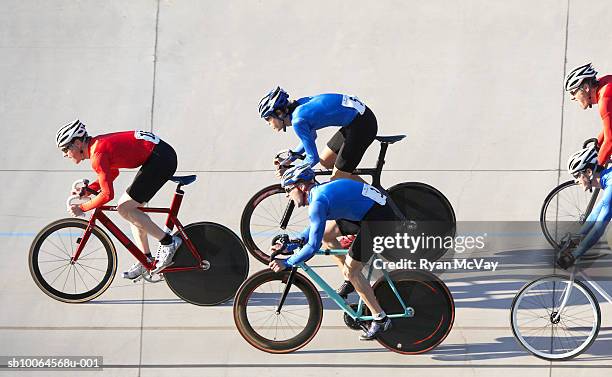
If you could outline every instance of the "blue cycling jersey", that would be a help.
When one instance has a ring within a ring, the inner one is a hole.
[[[348,179],[339,179],[316,186],[311,189],[308,196],[310,225],[299,235],[306,244],[300,250],[286,261],[289,266],[293,266],[310,258],[321,247],[325,226],[327,220],[345,219],[360,222],[375,203],[385,205],[387,197],[375,188],[368,184]]]
[[[602,170],[600,177],[600,184],[602,188],[603,194],[599,203],[595,206],[582,227],[579,233],[584,237],[576,249],[572,252],[575,258],[579,257],[598,242],[605,230],[612,216],[612,168]]]
[[[291,114],[291,119],[294,130],[301,142],[292,150],[297,153],[306,153],[305,163],[312,167],[319,162],[319,158],[315,142],[316,136],[316,130],[326,127],[333,126],[342,127],[347,125],[353,121],[357,114],[362,114],[365,110],[365,106],[357,97],[340,94],[322,94],[316,96],[300,98],[296,101],[298,105]]]

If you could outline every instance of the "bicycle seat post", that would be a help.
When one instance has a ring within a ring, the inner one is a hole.
[[[383,166],[385,162],[384,157],[385,159],[386,152],[389,144],[386,142],[381,142],[380,152],[379,153],[373,178],[372,185],[376,187],[380,187],[381,186],[380,182],[380,178]]]

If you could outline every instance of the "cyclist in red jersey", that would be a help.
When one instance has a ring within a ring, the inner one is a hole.
[[[606,166],[612,154],[612,75],[608,75],[596,78],[597,73],[593,68],[590,63],[578,67],[571,71],[567,76],[565,82],[565,90],[569,92],[572,100],[576,100],[582,109],[590,108],[597,103],[603,124],[603,128],[597,137],[599,149],[598,158],[598,164],[602,166]]]
[[[78,119],[60,128],[56,136],[56,144],[67,157],[77,164],[89,158],[93,169],[99,178],[88,186],[92,189],[100,192],[88,202],[78,205],[73,205],[68,209],[72,215],[79,216],[88,211],[104,205],[115,197],[113,182],[118,175],[120,168],[140,168],[132,183],[118,201],[117,212],[130,223],[136,243],[149,259],[152,259],[148,242],[148,233],[161,242],[155,259],[157,260],[155,272],[159,272],[171,264],[175,252],[182,242],[179,236],[172,237],[153,222],[148,215],[137,208],[148,202],[174,173],[177,166],[177,157],[173,148],[151,132],[141,131],[127,131],[89,137],[84,125]],[[136,263],[122,275],[126,278],[135,279],[147,271],[140,263]]]

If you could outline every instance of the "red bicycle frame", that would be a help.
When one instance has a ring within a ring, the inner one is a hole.
[[[95,226],[97,220],[126,247],[126,248],[147,270],[151,270],[155,268],[155,262],[149,262],[142,251],[122,232],[104,212],[107,211],[117,211],[117,206],[103,206],[96,208],[82,237],[78,242],[78,246],[71,260],[73,264],[77,261]],[[184,242],[192,254],[196,262],[194,266],[182,267],[168,267],[163,270],[163,273],[202,269],[202,263],[200,255],[187,235],[184,231],[183,226],[177,217],[184,194],[179,185],[176,190],[170,208],[138,207],[142,212],[159,213],[169,214],[165,223],[166,231],[171,232],[175,225]]]

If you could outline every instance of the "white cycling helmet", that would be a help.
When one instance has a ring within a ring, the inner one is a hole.
[[[591,63],[589,63],[578,67],[574,69],[566,76],[565,83],[565,91],[571,91],[578,88],[582,84],[585,79],[595,79],[597,73],[592,67]]]
[[[59,129],[56,135],[56,146],[59,148],[65,147],[67,145],[75,138],[84,137],[88,136],[85,126],[79,119],[72,122],[67,124]]]
[[[582,149],[571,155],[568,161],[568,170],[569,174],[576,178],[578,174],[584,171],[589,168],[595,170],[598,164],[597,157],[598,157],[598,153],[595,145],[593,144]]]

